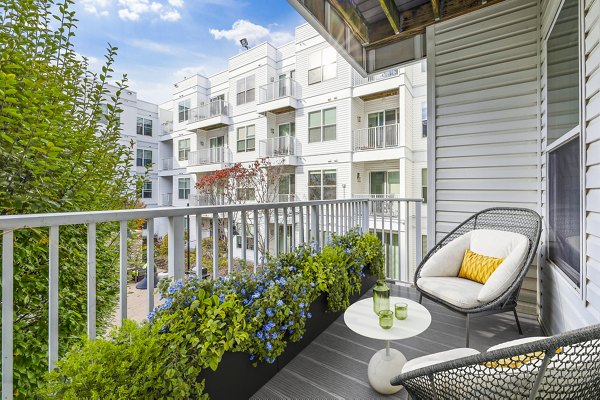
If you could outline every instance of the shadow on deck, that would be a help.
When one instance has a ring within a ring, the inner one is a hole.
[[[373,354],[385,346],[384,342],[364,337],[353,332],[345,324],[342,315],[253,396],[252,399],[377,399],[382,398],[407,399],[407,392],[403,390],[393,395],[383,396],[374,391],[368,383],[367,374],[368,363]],[[421,356],[465,346],[465,321],[464,317],[424,298],[422,303],[432,314],[432,322],[429,328],[420,335],[404,340],[391,342],[391,346],[401,351],[408,360]],[[502,342],[528,336],[538,336],[543,334],[538,322],[530,316],[519,315],[524,335],[519,335],[511,312],[472,319],[471,324],[470,346],[480,351]],[[410,298],[418,302],[418,295],[416,289],[397,286],[392,286],[391,295]],[[372,296],[369,291],[367,297]]]

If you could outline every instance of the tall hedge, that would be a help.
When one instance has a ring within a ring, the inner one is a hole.
[[[120,135],[121,91],[126,88],[126,76],[117,83],[119,91],[111,95],[106,86],[110,80],[116,49],[108,45],[105,64],[100,73],[90,73],[87,61],[77,54],[73,44],[77,21],[70,0],[57,2],[50,0],[0,0],[0,144],[0,215],[117,209],[130,207],[135,203],[136,179],[131,172],[131,149],[119,142]],[[48,257],[48,229],[26,229],[15,232],[14,269],[14,369],[15,397],[31,398],[37,390],[42,374],[47,371]],[[86,229],[83,225],[60,228],[59,333],[62,353],[86,330]],[[98,228],[97,253],[97,309],[100,328],[113,311],[118,286],[117,279],[116,228],[110,224],[100,224]]]

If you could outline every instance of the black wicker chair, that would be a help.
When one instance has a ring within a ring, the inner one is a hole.
[[[600,399],[600,325],[594,325],[544,339],[428,366],[410,371],[391,379],[391,385],[404,385],[413,400],[427,399]],[[507,367],[508,358],[518,362],[511,368]],[[521,355],[529,355],[529,361],[524,363]]]
[[[466,347],[469,347],[469,317],[481,316],[512,311],[514,315],[519,333],[522,334],[516,310],[517,300],[522,283],[535,256],[539,241],[542,227],[540,217],[535,211],[519,208],[490,208],[477,213],[462,223],[439,242],[424,258],[416,270],[414,282],[420,294],[419,303],[424,297],[441,304],[454,311],[466,315]],[[520,266],[520,273],[510,287],[496,299],[473,308],[462,308],[441,299],[434,294],[426,291],[419,287],[418,282],[422,268],[433,255],[447,244],[462,235],[477,229],[491,229],[519,233],[525,236],[529,241],[527,252]]]

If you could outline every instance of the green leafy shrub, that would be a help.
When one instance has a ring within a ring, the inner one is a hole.
[[[216,370],[225,351],[246,352],[255,364],[261,361],[272,363],[282,354],[288,343],[301,340],[306,330],[306,323],[311,317],[309,306],[321,293],[326,295],[329,310],[340,311],[349,306],[349,296],[359,290],[364,268],[381,265],[381,242],[373,235],[365,239],[354,231],[342,236],[335,236],[330,244],[317,251],[316,245],[302,245],[291,252],[262,260],[263,266],[255,273],[242,265],[235,268],[231,275],[214,280],[203,280],[196,277],[185,282],[162,282],[159,289],[165,301],[149,315],[149,322],[138,326],[127,325],[108,339],[90,342],[74,350],[59,362],[59,370],[49,375],[50,382],[44,394],[61,398],[112,398],[118,393],[126,398],[186,398],[199,397],[204,386],[197,380],[202,369]],[[149,337],[149,348],[142,353],[143,368],[136,364],[135,347],[146,346]],[[105,369],[110,369],[113,362],[118,365],[106,374],[115,384],[102,377]],[[148,392],[144,382],[148,382],[161,392]],[[123,354],[117,354],[120,348],[126,345],[133,347],[131,351],[123,349]],[[154,379],[159,373],[163,374],[161,379]],[[128,386],[125,382],[140,382]],[[109,387],[117,388],[113,394]]]

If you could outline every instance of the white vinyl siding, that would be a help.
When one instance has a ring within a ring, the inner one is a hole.
[[[508,0],[465,16],[429,26],[427,31],[429,90],[428,107],[428,124],[435,128],[428,132],[436,134],[428,138],[429,177],[428,206],[428,240],[430,246],[475,212],[494,206],[523,207],[539,211],[540,192],[539,185],[539,165],[540,155],[538,105],[538,3],[534,0]],[[528,312],[535,311],[535,285],[524,284],[524,288],[531,301]]]

